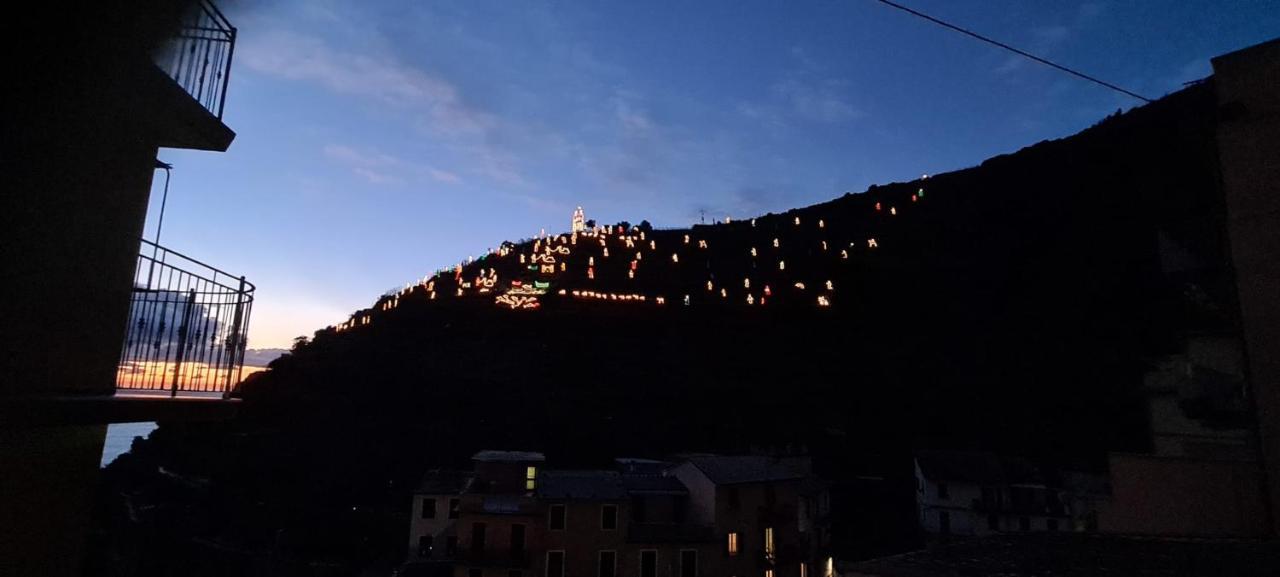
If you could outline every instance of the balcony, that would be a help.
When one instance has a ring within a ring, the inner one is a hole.
[[[156,65],[211,114],[222,120],[237,31],[217,7],[208,0],[199,0],[182,16],[178,33],[158,50],[154,57]]]
[[[253,302],[254,287],[241,276],[237,277],[180,254],[144,240],[135,272],[134,286],[116,380],[117,390],[195,396],[226,396],[242,377],[247,329]]]

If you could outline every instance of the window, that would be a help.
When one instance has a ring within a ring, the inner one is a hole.
[[[774,559],[776,551],[775,552],[774,531],[772,527],[766,527],[764,530],[764,551],[766,558],[771,561]]]
[[[1030,519],[1027,517],[1020,517],[1019,522],[1019,529],[1024,532],[1030,530]]]
[[[482,553],[485,547],[486,531],[486,524],[481,522],[472,523],[471,547],[472,553]]]
[[[446,536],[446,556],[451,557],[456,557],[458,553],[458,537],[455,535]]]
[[[949,513],[945,511],[939,511],[938,515],[939,517],[939,532],[945,535],[950,533],[950,520]]]
[[[598,568],[597,577],[616,577],[616,552],[611,550],[599,551],[598,562]]]
[[[557,504],[549,506],[549,529],[554,530],[564,530],[566,527],[566,506],[562,504]]]
[[[639,577],[657,577],[657,550],[642,550],[640,553],[640,568]]]
[[[727,534],[727,554],[730,556],[736,556],[739,551],[739,534],[736,532],[731,532]]]
[[[998,515],[992,514],[987,516],[987,525],[989,530],[995,531],[999,531]]]
[[[687,511],[688,511],[688,495],[681,495],[676,498],[673,507],[673,522],[677,524],[684,523]]]
[[[940,499],[949,499],[949,489],[946,483],[940,482],[937,485],[937,497]]]
[[[460,503],[460,499],[453,498],[449,500],[449,508],[448,519],[459,519]]]
[[[601,512],[601,530],[617,530],[618,514],[618,509],[617,505],[608,504],[602,505]]]
[[[565,552],[562,550],[555,550],[546,552],[545,577],[563,577],[565,566]]]
[[[430,535],[421,535],[418,540],[418,556],[426,558],[430,558],[433,546],[433,537]]]
[[[632,499],[630,515],[632,520],[637,523],[643,523],[647,522],[646,500],[643,496],[634,496]]]
[[[511,526],[510,539],[510,552],[513,559],[522,557],[525,549],[525,538],[526,528],[524,524],[514,524]]]
[[[775,574],[773,568],[769,568],[764,570],[764,577],[774,577]]]
[[[483,577],[483,570],[480,568],[470,568],[468,571],[468,577]]]
[[[433,498],[422,498],[421,514],[421,518],[426,519],[434,519],[436,516],[436,500]]]
[[[1046,529],[1052,532],[1058,530],[1058,520],[1051,518],[1046,520]]]
[[[528,466],[526,469],[525,484],[525,489],[528,491],[532,491],[536,489],[536,485],[537,467],[533,466]]]
[[[808,577],[808,570],[807,563],[801,562],[799,566],[799,577]]]
[[[727,504],[729,509],[735,511],[740,508],[740,501],[737,487],[728,487],[726,491]]]
[[[697,550],[684,549],[680,551],[679,577],[697,577],[698,573]]]

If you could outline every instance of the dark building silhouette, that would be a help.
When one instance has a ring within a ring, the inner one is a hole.
[[[111,422],[225,417],[231,402],[115,397],[117,369],[127,324],[144,221],[159,148],[225,151],[236,135],[221,121],[236,31],[210,1],[190,2],[30,2],[6,20],[26,33],[7,29],[5,54],[12,55],[0,115],[4,136],[0,159],[0,255],[6,295],[0,302],[0,373],[5,376],[0,395],[0,544],[0,575],[78,575],[106,427]]]

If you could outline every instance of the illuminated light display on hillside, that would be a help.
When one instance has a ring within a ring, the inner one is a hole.
[[[828,298],[821,295],[817,297],[817,302],[818,306],[822,307],[826,307],[830,306],[830,302]]]
[[[780,243],[779,239],[775,237],[772,242],[774,248],[778,248],[780,247]]]
[[[754,218],[752,218],[750,222],[751,222],[751,227],[754,228],[756,227],[756,219]]]
[[[595,276],[593,267],[588,267],[587,273],[588,277],[588,279],[594,280]]]
[[[650,249],[652,250],[656,250],[656,241],[651,240],[650,242],[649,240]]]
[[[685,294],[683,298],[683,305],[686,306],[690,306],[691,302],[691,298],[690,295]]]
[[[710,291],[714,290],[713,283],[710,279],[706,283],[706,287],[708,291]]]
[[[633,269],[628,271],[628,278],[630,279],[634,279],[635,277],[635,270]]]
[[[825,221],[821,219],[819,219],[818,223],[818,227],[821,228],[825,228]]]
[[[660,305],[664,305],[666,301],[664,297],[660,296],[659,296],[655,298],[655,300],[656,304]]]
[[[460,297],[463,295],[463,289],[460,287],[456,289],[456,291],[455,296]]]
[[[640,240],[642,241],[646,240],[646,233],[642,230],[641,229],[639,236]]]
[[[744,288],[749,289],[751,285],[750,280],[750,278],[744,278]]]
[[[896,216],[897,212],[895,207],[891,207],[890,210],[890,214]]]
[[[698,243],[699,248],[704,249],[708,248],[708,245],[706,240],[699,240]]]
[[[544,264],[540,266],[540,273],[547,274],[553,274],[556,272],[556,268],[554,264]]]
[[[690,242],[690,237],[687,233],[683,236],[683,240],[684,244],[689,244]]]
[[[848,258],[848,254],[847,250],[843,249],[841,251],[841,258],[847,260]]]
[[[731,224],[731,217],[727,216],[726,215],[724,222],[726,224]]]
[[[794,224],[795,226],[799,226],[801,223],[800,217],[796,216],[794,219]]]
[[[763,295],[766,296],[771,296],[772,294],[770,287],[766,284],[763,288]]]
[[[672,253],[671,258],[671,259],[673,263],[677,263],[679,262],[679,258],[678,253]]]
[[[917,194],[917,196],[922,198],[925,196],[925,192],[923,188],[920,188],[916,194]]]
[[[830,291],[834,290],[833,283],[833,281],[829,280],[827,280],[825,284],[828,291]]]
[[[751,251],[751,256],[754,257],[752,258],[757,257],[758,253],[756,248],[752,246]]]
[[[871,248],[877,248],[878,244],[875,238],[871,238],[869,239],[868,240],[868,247]]]
[[[645,295],[630,293],[632,294],[603,293],[591,291],[582,291],[574,290],[571,294],[574,298],[604,300],[630,302],[648,302],[649,298]],[[662,304],[666,301],[661,297],[657,297],[653,301],[658,304]]]
[[[604,258],[608,258],[609,256],[609,252],[607,247],[603,249],[602,253],[602,257]]]
[[[806,286],[803,282],[796,282],[794,285],[797,289],[803,290],[807,287]]]
[[[823,251],[827,251],[828,250],[828,246],[827,242],[825,240],[821,241],[821,246]]]
[[[877,211],[881,211],[882,209],[881,203],[880,202],[876,202],[875,205],[875,210]]]
[[[785,261],[781,261],[781,259],[778,264],[779,264],[779,270],[785,270]]]
[[[588,266],[593,266],[595,265],[594,258],[595,257],[591,256],[588,261]]]
[[[629,270],[633,271],[637,270],[638,264],[639,263],[635,260],[631,260],[629,264]]]
[[[727,292],[723,287],[720,291],[720,296],[723,298],[727,298]]]
[[[914,194],[911,197],[911,201],[914,203],[918,201],[918,195]]]
[[[634,242],[629,238],[628,237],[625,241],[625,246],[628,248],[634,248],[635,246]]]
[[[430,300],[435,300],[436,298],[436,293],[434,290],[430,292]]]
[[[642,260],[642,253],[638,251],[636,253],[635,259],[633,259],[637,261]]]
[[[495,304],[507,306],[511,309],[535,309],[540,307],[540,303],[537,297],[533,296],[515,295],[509,294],[499,295],[495,300]]]
[[[745,299],[747,305],[753,305],[755,301],[754,297],[750,294],[747,294]]]
[[[562,262],[560,264],[560,271],[563,272],[567,271],[567,267],[566,263]]]

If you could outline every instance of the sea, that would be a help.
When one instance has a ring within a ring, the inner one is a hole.
[[[124,453],[128,452],[135,437],[146,437],[157,428],[157,424],[153,422],[137,422],[129,423],[112,424],[108,426],[101,462],[103,468]]]

